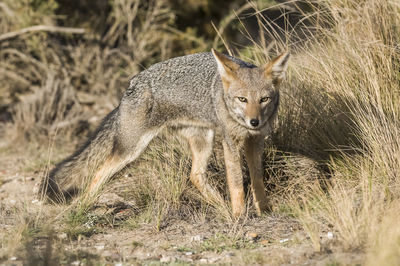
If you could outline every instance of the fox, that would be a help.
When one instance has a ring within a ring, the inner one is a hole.
[[[131,78],[129,86],[123,95],[118,106],[106,116],[98,128],[86,142],[70,156],[56,165],[43,179],[40,190],[41,197],[53,202],[60,203],[72,198],[83,191],[89,195],[93,195],[114,175],[141,155],[153,138],[166,128],[175,132],[188,142],[192,155],[192,162],[189,180],[200,192],[203,198],[210,202],[224,202],[223,197],[207,180],[206,172],[209,159],[213,151],[214,136],[221,136],[226,173],[226,180],[228,188],[232,213],[234,217],[240,217],[246,210],[242,168],[242,156],[246,160],[249,171],[253,203],[257,216],[269,210],[269,204],[264,186],[262,157],[264,149],[264,139],[270,136],[276,125],[280,97],[279,88],[285,76],[290,55],[286,51],[264,65],[258,67],[235,57],[229,56],[212,49],[211,52],[198,53],[174,58],[154,64]]]

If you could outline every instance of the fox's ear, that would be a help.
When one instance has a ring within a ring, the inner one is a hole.
[[[217,63],[218,67],[218,71],[221,77],[222,78],[228,80],[232,79],[236,76],[235,72],[240,66],[236,63],[223,54],[216,51],[217,50],[212,49],[211,51]]]
[[[280,55],[262,67],[262,71],[263,71],[265,76],[273,79],[273,82],[279,84],[285,76],[286,70],[287,68],[290,55],[288,52],[285,52]]]

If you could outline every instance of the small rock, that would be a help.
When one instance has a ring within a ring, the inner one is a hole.
[[[119,261],[121,260],[121,256],[117,253],[113,252],[109,250],[103,250],[101,254],[104,257],[109,259],[113,261]]]
[[[213,257],[215,258],[210,258],[208,259],[208,263],[214,263],[218,261],[220,259],[217,257]]]
[[[234,257],[235,255],[236,254],[232,252],[228,252],[226,255],[226,257]]]
[[[196,236],[192,236],[190,239],[191,242],[196,242],[200,241],[204,239],[205,238],[200,235],[194,235]]]
[[[12,204],[15,204],[16,202],[16,200],[12,199],[11,198],[9,202]]]
[[[40,201],[37,199],[35,199],[31,201],[31,203],[36,204],[40,204]]]
[[[162,263],[166,263],[175,261],[175,258],[167,256],[164,256],[160,258],[160,262]]]
[[[115,263],[114,266],[123,266],[123,263],[119,262],[117,263]]]
[[[70,264],[73,265],[78,265],[79,266],[80,265],[80,261],[78,260],[76,261],[74,261]]]
[[[104,193],[106,194],[102,194],[98,199],[97,204],[101,206],[113,207],[120,206],[125,206],[123,198],[114,193]]]
[[[265,240],[261,240],[259,243],[262,245],[264,245],[264,246],[269,244],[271,242],[269,240],[263,239]]]
[[[38,194],[41,186],[41,182],[35,182],[33,189],[33,192],[36,196]]]
[[[283,243],[290,241],[289,240],[289,238],[285,238],[283,239],[282,239],[278,242]]]
[[[334,236],[332,232],[328,232],[327,235],[328,240],[329,239],[333,239]]]
[[[16,261],[17,259],[18,258],[14,256],[8,259],[11,261]]]
[[[189,251],[190,252],[185,252],[185,255],[188,256],[193,255],[193,252]]]
[[[116,261],[121,260],[121,256],[117,253],[112,253],[110,257],[111,260]]]
[[[112,252],[108,250],[104,250],[101,254],[104,258],[105,257],[111,258],[113,254],[112,253]]]
[[[203,258],[198,261],[201,263],[206,263],[209,261],[205,258]]]
[[[106,245],[99,244],[101,245],[96,245],[95,248],[99,251],[104,250],[105,246]]]
[[[60,233],[59,235],[58,233],[58,238],[61,240],[67,239],[67,237],[68,237],[66,233]]]

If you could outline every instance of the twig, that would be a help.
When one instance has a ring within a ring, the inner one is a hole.
[[[21,29],[16,31],[10,32],[0,35],[0,42],[1,42],[8,39],[13,38],[26,33],[34,32],[38,31],[53,32],[65,33],[80,34],[84,34],[85,30],[81,28],[58,27],[56,27],[58,26],[37,25]]]
[[[230,56],[233,56],[232,50],[230,49],[228,45],[225,41],[225,40],[222,36],[222,35],[213,22],[211,20],[211,23],[214,29],[217,33],[217,35],[222,41]]]

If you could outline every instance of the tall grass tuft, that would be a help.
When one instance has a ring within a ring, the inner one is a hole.
[[[309,2],[313,10],[307,14],[310,31],[308,39],[300,46],[292,42],[278,42],[272,47],[279,50],[288,49],[294,54],[287,85],[282,91],[282,99],[279,128],[274,138],[277,148],[286,151],[293,151],[310,156],[326,166],[330,177],[328,186],[322,186],[318,183],[300,193],[288,193],[288,201],[294,213],[308,233],[316,250],[323,248],[320,239],[322,232],[333,231],[338,248],[349,250],[361,250],[368,253],[368,261],[378,260],[387,265],[396,265],[400,256],[398,241],[399,235],[396,229],[400,226],[400,221],[393,218],[398,214],[400,158],[400,108],[399,104],[400,82],[400,33],[400,5],[395,1],[371,0],[360,1],[336,0]],[[286,36],[289,40],[294,36]]]
[[[287,212],[301,223],[316,251],[325,250],[324,234],[332,232],[336,249],[366,253],[366,264],[383,265],[398,265],[400,258],[400,222],[398,218],[400,199],[400,57],[400,6],[396,0],[321,0],[317,1],[300,1],[308,8],[298,8],[295,1],[272,7],[301,14],[305,18],[296,25],[286,25],[285,29],[279,29],[260,12],[256,12],[261,30],[277,41],[269,45],[256,43],[241,52],[240,58],[252,58],[259,66],[269,60],[269,56],[289,49],[293,55],[287,79],[282,88],[278,128],[266,153],[267,188],[274,212]],[[71,41],[72,45],[54,45],[51,38],[43,34],[2,44],[0,52],[0,86],[6,93],[0,95],[1,104],[13,104],[13,120],[9,132],[22,134],[22,138],[30,140],[38,136],[47,136],[55,130],[66,128],[66,132],[77,129],[81,119],[95,122],[116,105],[121,92],[130,75],[140,70],[143,66],[175,55],[172,49],[174,41],[187,35],[169,28],[174,19],[166,1],[155,1],[122,0],[114,1],[107,22],[109,26],[99,40],[102,46],[91,43],[76,45],[80,40]],[[190,164],[188,148],[177,140],[166,141],[162,138],[157,140],[143,156],[123,173],[135,177],[121,184],[121,191],[136,204],[137,214],[130,222],[134,225],[143,222],[153,222],[157,230],[176,217],[203,220],[209,218],[226,221],[230,219],[228,200],[226,205],[207,204],[189,182]],[[10,31],[32,24],[12,15],[14,5],[9,1],[0,4],[0,31]],[[224,169],[218,145],[210,165],[209,177],[223,194],[226,188],[224,184]],[[90,119],[84,115],[89,109],[91,115]],[[188,38],[195,43],[197,37]],[[20,96],[28,92],[29,96]]]

